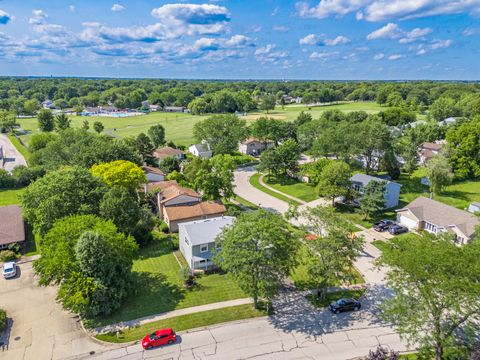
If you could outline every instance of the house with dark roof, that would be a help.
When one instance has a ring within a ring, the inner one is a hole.
[[[143,169],[147,179],[147,183],[164,181],[166,175],[161,169],[145,165],[141,167]]]
[[[385,182],[385,190],[384,194],[385,202],[385,208],[390,208],[398,206],[400,193],[401,185],[395,182],[378,177],[358,173],[349,178],[352,185],[352,189],[358,192],[360,199],[364,191],[365,186],[372,181],[381,182]]]
[[[1,206],[0,209],[0,249],[6,249],[10,244],[17,243],[21,245],[25,243],[26,238],[25,233],[25,225],[23,220],[21,207],[17,205]]]
[[[211,201],[202,201],[202,196],[194,190],[180,186],[176,181],[165,181],[161,182],[147,184],[147,191],[157,191],[157,204],[160,218],[165,221],[171,232],[177,232],[180,223],[223,216],[227,211],[224,205],[219,202]]]
[[[461,245],[467,243],[474,234],[476,226],[480,225],[480,219],[476,216],[468,212],[442,203],[426,197],[421,196],[416,199],[401,209],[396,210],[398,223],[411,229],[418,230],[423,230],[433,234],[439,234],[443,232],[449,232],[455,236],[457,244]]]
[[[179,224],[179,248],[184,257],[191,269],[199,269],[206,270],[214,265],[211,259],[215,253],[219,248],[215,241],[218,235],[226,228],[233,225],[235,221],[235,217],[225,216],[210,219],[193,221]]]

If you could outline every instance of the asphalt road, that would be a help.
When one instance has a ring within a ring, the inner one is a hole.
[[[27,166],[27,163],[24,157],[17,150],[10,141],[6,134],[0,134],[0,145],[3,149],[3,159],[0,158],[0,168],[2,168],[9,172],[11,172],[16,166],[23,165]]]

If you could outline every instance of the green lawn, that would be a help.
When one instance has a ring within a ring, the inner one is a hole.
[[[28,164],[28,162],[31,154],[30,152],[20,141],[16,136],[9,134],[8,137],[14,146],[24,157]]]
[[[308,295],[307,298],[314,306],[321,308],[328,306],[332,302],[336,301],[342,298],[351,298],[358,299],[362,297],[365,292],[365,289],[361,289],[359,290],[345,290],[329,293],[326,296],[324,300],[320,301],[316,295]]]
[[[179,331],[232,321],[257,317],[266,315],[265,310],[255,310],[251,304],[243,305],[207,311],[180,316],[143,325],[130,329],[122,331],[118,339],[115,333],[102,334],[97,336],[98,339],[105,341],[116,343],[128,342],[137,340],[159,328],[172,328],[176,331]]]
[[[257,174],[252,175],[249,180],[250,184],[256,188],[270,195],[288,203],[292,205],[300,205],[300,203],[275,192],[265,187],[260,184],[259,179],[261,175],[260,173],[255,173]]]
[[[230,276],[226,274],[220,274],[202,275],[196,279],[196,285],[191,289],[187,290],[183,288],[183,283],[180,273],[180,266],[172,254],[173,246],[169,235],[155,233],[155,240],[148,246],[140,250],[140,255],[133,265],[133,270],[136,281],[135,291],[119,311],[107,317],[88,321],[88,326],[97,326],[124,321],[173,310],[246,297]]]
[[[301,290],[310,290],[316,288],[315,282],[312,282],[308,273],[308,267],[306,262],[309,258],[308,249],[306,245],[301,245],[298,254],[298,265],[295,267],[290,275],[290,278],[294,283],[297,288]],[[361,274],[354,268],[351,273],[353,275],[353,279],[347,284],[342,285],[364,284],[365,282]],[[340,281],[337,285],[340,286],[341,285]]]
[[[309,202],[317,199],[318,195],[315,186],[311,184],[305,183],[293,178],[285,176],[264,176],[264,182],[273,188],[284,193],[297,198],[306,202]]]
[[[25,190],[25,188],[19,188],[21,189],[0,190],[0,206],[10,205],[15,204],[19,204],[20,202],[20,196]]]

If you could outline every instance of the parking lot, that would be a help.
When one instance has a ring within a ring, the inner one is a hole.
[[[0,307],[6,310],[11,326],[3,335],[0,340],[3,344],[3,352],[0,347],[0,359],[14,360],[19,359],[29,360],[62,359],[93,350],[97,350],[104,347],[91,341],[85,334],[81,328],[77,317],[62,310],[60,305],[55,301],[56,291],[55,287],[36,287],[32,267],[32,262],[18,265],[19,273],[15,278],[6,280],[1,276],[0,281]]]

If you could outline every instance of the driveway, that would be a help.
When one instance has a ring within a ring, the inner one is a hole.
[[[105,348],[87,337],[81,328],[77,317],[62,310],[60,305],[55,301],[56,293],[56,287],[38,287],[34,278],[31,262],[19,265],[20,275],[13,279],[6,280],[1,276],[0,281],[0,307],[6,310],[11,326],[3,335],[0,341],[5,344],[4,351],[0,351],[0,359],[19,360],[31,360],[64,359],[72,355],[83,354],[93,351],[98,351]]]
[[[22,165],[27,166],[27,163],[25,159],[17,150],[13,145],[6,134],[0,134],[0,147],[3,148],[3,160],[0,155],[0,168],[2,168],[9,172],[10,172],[17,166]]]

